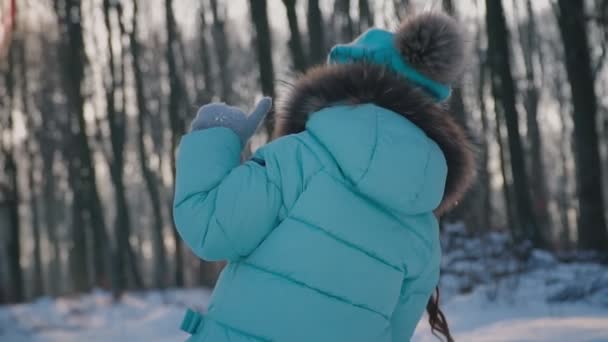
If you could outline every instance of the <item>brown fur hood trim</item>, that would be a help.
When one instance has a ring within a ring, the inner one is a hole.
[[[283,100],[275,116],[274,138],[303,131],[310,114],[330,105],[340,102],[350,104],[372,103],[400,114],[423,130],[430,138],[436,142],[443,152],[448,166],[448,173],[444,198],[435,213],[442,214],[454,207],[461,199],[472,183],[476,172],[473,146],[463,130],[445,108],[422,90],[409,84],[406,80],[383,67],[361,63],[335,65],[323,65],[312,69],[297,80]]]

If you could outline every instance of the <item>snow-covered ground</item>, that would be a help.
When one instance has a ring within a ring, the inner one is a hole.
[[[456,341],[564,341],[591,342],[608,341],[608,268],[594,264],[562,264],[507,278],[495,284],[478,287],[472,293],[449,296],[442,305],[454,334]],[[421,319],[413,341],[439,341],[431,335],[426,321]],[[602,284],[602,288],[592,288],[595,284]]]
[[[514,245],[506,234],[494,233],[481,237],[465,233],[462,227],[451,226],[444,233],[444,255],[442,269],[442,307],[457,341],[565,341],[588,342],[608,341],[608,267],[582,255],[573,255],[566,264],[547,252],[521,249],[521,243]],[[76,298],[40,299],[32,303],[0,307],[0,342],[48,341],[183,341],[189,336],[178,329],[187,306],[203,311],[210,295],[209,291],[200,289],[178,289],[161,292],[155,291],[127,294],[121,303],[113,304],[109,293],[98,291]],[[425,318],[419,323],[413,341],[439,341],[431,333]]]
[[[608,288],[600,288],[593,296],[576,297],[577,290],[572,289],[577,283],[586,289],[597,276],[608,277],[606,268],[598,265],[570,264],[537,270],[491,285],[484,285],[465,295],[450,295],[444,300],[443,306],[457,341],[608,341]],[[15,342],[34,341],[183,341],[188,336],[178,329],[185,307],[192,306],[202,309],[209,296],[209,291],[197,289],[183,290],[170,290],[162,292],[129,293],[120,304],[112,304],[110,294],[99,291],[77,298],[41,299],[32,303],[0,308],[0,341]],[[423,319],[420,323],[413,341],[438,341],[429,331],[427,322]],[[552,302],[547,299],[566,292],[572,294],[566,302]],[[489,299],[495,294],[497,299]]]
[[[202,309],[202,305],[209,299],[209,291],[197,289],[169,290],[162,292],[130,293],[124,297],[121,303],[114,304],[109,293],[99,291],[77,298],[41,299],[31,303],[0,308],[0,341],[20,342],[31,341],[172,341],[183,341],[189,336],[178,329],[186,307],[190,306]]]

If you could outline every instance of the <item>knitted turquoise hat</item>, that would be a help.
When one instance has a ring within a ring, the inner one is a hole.
[[[454,20],[446,15],[439,13],[430,13],[425,15],[417,16],[401,25],[397,33],[375,28],[368,30],[351,43],[337,45],[332,48],[328,58],[328,63],[342,64],[356,62],[364,62],[387,67],[402,76],[415,85],[421,87],[439,102],[446,100],[450,96],[451,90],[449,83],[461,73],[464,58],[462,38]]]

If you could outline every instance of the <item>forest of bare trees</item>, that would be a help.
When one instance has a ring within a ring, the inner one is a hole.
[[[55,296],[101,288],[111,290],[117,300],[126,290],[194,286],[212,286],[222,265],[200,261],[182,245],[171,216],[176,148],[198,106],[213,100],[245,106],[263,94],[278,97],[301,72],[324,61],[330,46],[349,41],[372,26],[393,28],[411,12],[442,9],[459,19],[470,37],[468,73],[455,86],[448,106],[476,143],[479,174],[476,184],[458,208],[441,219],[444,224],[463,222],[470,232],[508,231],[514,243],[546,250],[564,258],[583,250],[600,258],[608,255],[608,101],[608,1],[598,0],[499,0],[441,1],[333,0],[195,0],[183,1],[161,0],[0,0],[0,202],[0,303],[20,302],[48,294]],[[257,140],[264,141],[273,127],[272,114]]]

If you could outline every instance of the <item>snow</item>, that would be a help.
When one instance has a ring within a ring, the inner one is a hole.
[[[607,270],[596,265],[561,265],[554,268],[536,271],[521,276],[517,279],[506,279],[495,285],[485,285],[476,289],[472,293],[452,296],[442,306],[456,340],[463,341],[608,341],[608,306],[605,301],[608,296],[603,290],[592,295],[564,302],[556,302],[549,300],[553,294],[568,288],[569,281],[575,280],[583,284],[588,282],[588,271],[595,270],[605,274]],[[425,317],[419,324],[413,341],[438,341],[431,334]],[[577,279],[577,275],[587,274],[587,276]],[[563,280],[555,283],[556,277]]]
[[[442,304],[457,341],[608,341],[608,304],[605,291],[598,291],[594,297],[573,299],[565,302],[553,302],[548,299],[555,293],[569,287],[571,281],[587,282],[589,275],[606,275],[606,267],[592,264],[569,264],[540,269],[520,276],[516,279],[506,279],[497,284],[480,286],[470,293],[450,295]],[[127,294],[121,303],[113,305],[110,294],[99,290],[77,298],[41,299],[34,302],[20,305],[0,307],[0,341],[22,342],[29,341],[183,341],[189,336],[178,329],[186,307],[191,306],[202,310],[210,295],[209,291],[201,289],[175,289],[162,292],[154,291]],[[425,318],[422,319],[412,341],[438,341],[431,333]]]
[[[182,289],[178,290],[156,291],[127,294],[120,303],[114,304],[109,293],[99,290],[87,295],[73,298],[62,298],[54,300],[47,298],[40,299],[32,303],[4,307],[0,307],[0,341],[22,342],[29,341],[150,341],[184,341],[189,335],[180,331],[179,327],[186,307],[201,309],[210,296],[210,291],[201,289]]]
[[[550,253],[532,249],[521,244],[515,245],[503,234],[491,233],[483,237],[473,236],[456,227],[448,227],[443,238],[445,254],[443,259],[441,284],[442,294],[441,305],[456,341],[608,341],[608,267],[585,255],[574,255],[568,258],[568,262],[560,261]],[[172,289],[167,291],[129,292],[120,303],[113,303],[110,294],[100,290],[78,297],[53,299],[43,298],[31,303],[0,307],[0,341],[22,342],[71,341],[183,341],[189,336],[178,329],[187,306],[203,311],[211,292],[203,289]],[[431,333],[425,316],[419,324],[413,338],[415,342],[438,341]]]
[[[467,233],[462,225],[447,225],[442,238],[443,248],[446,252],[443,258],[441,286],[445,299],[441,306],[447,318],[456,341],[608,341],[608,267],[593,261],[593,255],[577,252],[569,257],[570,262],[560,262],[552,253],[532,249],[530,244],[513,242],[506,233],[492,232],[484,236]],[[432,336],[425,317],[419,324],[413,341],[438,341]]]

